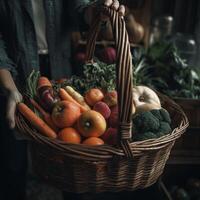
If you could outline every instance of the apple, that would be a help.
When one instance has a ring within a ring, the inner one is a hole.
[[[105,132],[106,128],[106,122],[104,118],[100,113],[93,110],[89,110],[82,113],[77,122],[78,131],[83,135],[81,136],[88,137],[98,137],[102,135]]]
[[[76,53],[75,57],[75,61],[80,64],[84,64],[86,60],[86,54],[82,52],[77,52],[79,53]]]
[[[117,143],[117,132],[118,132],[116,128],[114,128],[110,127],[110,129],[109,127],[101,137],[106,144],[112,145],[116,145]]]
[[[111,47],[108,47],[104,48],[101,52],[100,50],[100,54],[99,56],[100,60],[108,64],[110,64],[115,63],[116,59],[116,52],[115,48]]]
[[[94,110],[100,113],[101,115],[102,113],[102,116],[106,119],[108,119],[111,113],[111,111],[107,104],[101,101],[98,102],[94,105],[93,110]]]
[[[88,105],[93,106],[98,102],[102,100],[104,98],[104,94],[103,93],[100,89],[96,88],[91,88],[93,89],[89,89],[85,94],[85,100]]]
[[[104,97],[103,99],[103,103],[104,102],[110,107],[117,105],[117,93],[114,89],[113,91],[107,92]]]
[[[110,116],[108,120],[110,126],[114,128],[117,128],[118,126],[118,106],[115,106],[111,108],[111,112]]]
[[[77,121],[81,114],[80,107],[74,103],[69,101],[61,101],[57,103],[56,103],[53,109],[52,114],[52,119],[56,126],[60,128],[64,128],[73,126],[76,121]]]

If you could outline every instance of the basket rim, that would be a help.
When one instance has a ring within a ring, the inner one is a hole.
[[[105,144],[98,146],[90,146],[82,144],[67,144],[57,139],[52,139],[44,136],[30,126],[29,127],[28,123],[22,116],[18,111],[16,114],[16,121],[17,127],[23,134],[27,135],[27,131],[32,139],[32,142],[37,142],[43,145],[47,145],[62,154],[65,154],[70,157],[76,157],[76,158],[93,160],[106,159],[111,158],[116,155],[119,156],[126,156],[123,150],[120,146],[113,146]],[[168,134],[158,138],[144,140],[142,141],[136,141],[130,142],[130,146],[131,150],[135,156],[139,156],[147,151],[151,151],[158,150],[164,148],[173,142],[181,136],[189,125],[188,119],[187,117],[179,105],[178,105],[172,100],[168,97],[159,93],[159,96],[162,96],[176,111],[180,114],[182,118],[180,122],[177,122],[178,126],[177,126]]]

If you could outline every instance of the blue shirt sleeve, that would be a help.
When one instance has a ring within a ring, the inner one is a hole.
[[[3,22],[3,16],[1,15],[7,11],[3,2],[1,0],[0,3],[0,69],[5,69],[9,70],[12,74],[13,75],[15,76],[17,73],[16,69],[16,65],[13,62],[8,56],[6,49],[6,42],[4,41],[3,32],[5,35],[4,30],[5,25],[4,23],[6,22]]]

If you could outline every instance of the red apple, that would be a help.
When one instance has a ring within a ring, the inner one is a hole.
[[[111,113],[118,113],[118,105],[111,107]]]
[[[80,64],[86,63],[85,62],[86,58],[86,54],[82,52],[77,52],[79,53],[76,53],[75,57],[75,61]]]
[[[118,106],[115,106],[111,108],[111,112],[110,116],[108,120],[110,126],[114,128],[117,128],[118,126]]]
[[[98,102],[94,105],[93,110],[94,110],[100,113],[101,115],[102,113],[102,116],[106,119],[108,119],[111,113],[111,111],[107,104],[101,101]]]
[[[103,102],[104,102],[110,107],[117,105],[117,93],[114,89],[113,91],[107,92],[104,97]]]
[[[116,145],[117,143],[117,134],[118,132],[116,128],[114,128],[110,127],[110,129],[109,127],[101,137],[106,144],[112,145]]]
[[[100,60],[108,64],[111,64],[115,62],[116,60],[116,52],[115,48],[111,47],[107,47],[105,48],[101,51],[99,56]]]

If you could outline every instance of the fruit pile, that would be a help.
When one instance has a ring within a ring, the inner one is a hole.
[[[118,118],[117,91],[113,90],[105,90],[97,87],[93,87],[85,91],[82,96],[72,85],[60,84],[60,80],[52,82],[48,80],[48,78],[37,75],[35,76],[33,72],[28,79],[27,90],[25,97],[26,103],[19,103],[17,107],[20,113],[28,120],[30,124],[42,134],[48,137],[58,139],[66,143],[76,144],[97,145],[107,144],[110,145],[116,145],[118,140],[117,136]],[[133,129],[134,135],[133,140],[144,140],[159,137],[169,133],[171,131],[170,124],[171,121],[168,112],[161,107],[160,101],[156,93],[148,87],[142,86],[135,86],[133,89],[133,106],[132,113]],[[66,80],[63,80],[66,84]]]
[[[108,144],[115,145],[117,142],[117,91],[104,92],[100,89],[94,88],[89,89],[83,96],[70,86],[66,86],[60,89],[56,92],[48,78],[40,76],[42,77],[38,77],[35,94],[29,95],[26,96],[26,103],[19,103],[17,107],[19,111],[30,123],[30,124],[42,134],[51,138],[56,138],[66,143],[78,144],[97,145]]]

